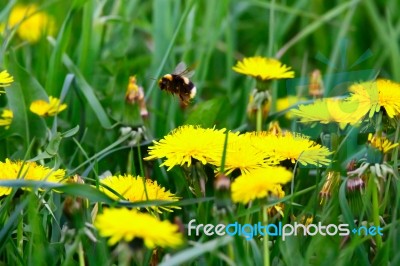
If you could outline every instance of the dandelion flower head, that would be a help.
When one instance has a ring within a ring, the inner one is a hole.
[[[166,165],[169,171],[173,166],[180,165],[185,165],[189,166],[192,164],[192,160],[197,160],[203,164],[207,164],[211,159],[215,160],[215,158],[221,158],[222,154],[225,136],[225,129],[218,130],[211,128],[207,128],[205,129],[197,126],[187,125],[176,129],[159,141],[154,141],[154,145],[149,148],[149,156],[144,159],[149,160],[161,158],[167,158],[161,166]]]
[[[369,114],[370,119],[374,114],[375,112],[379,112],[381,110],[381,106],[386,111],[387,115],[391,118],[400,114],[400,84],[389,80],[383,79],[379,79],[375,81],[370,81],[366,82],[353,84],[349,89],[351,93],[350,100],[358,103],[363,106],[368,106]]]
[[[349,124],[353,125],[359,122],[368,110],[368,106],[364,104],[358,102],[332,98],[323,98],[325,99],[317,100],[313,104],[301,105],[297,109],[291,110],[291,114],[300,117],[300,122],[304,123],[317,122],[327,124],[332,122],[339,123],[342,128]]]
[[[135,239],[141,239],[147,248],[153,248],[157,246],[174,248],[180,246],[183,242],[183,237],[178,231],[178,226],[167,221],[161,221],[149,214],[145,213],[141,213],[136,210],[130,210],[126,208],[107,208],[103,213],[98,215],[95,220],[94,225],[98,230],[100,235],[103,237],[109,237],[108,244],[113,245],[120,241],[124,241],[129,242]]]
[[[7,129],[9,128],[12,122],[13,118],[13,112],[9,109],[3,109],[0,119],[0,126],[4,126],[6,130]]]
[[[127,200],[127,201],[134,202],[150,200],[179,201],[179,197],[175,196],[175,195],[158,184],[157,181],[153,181],[149,179],[145,179],[139,176],[135,177],[131,175],[119,176],[110,176],[100,180],[100,183],[110,188]],[[174,206],[151,206],[150,208],[160,213],[162,209],[163,210],[171,212],[173,208],[174,209],[180,209],[180,207]],[[100,189],[112,198],[116,200],[120,199],[118,196],[104,186],[103,185]]]
[[[67,104],[61,104],[60,100],[57,98],[50,96],[49,97],[49,101],[41,100],[37,100],[31,103],[30,107],[30,111],[38,115],[43,117],[54,116],[67,108]]]
[[[53,35],[55,26],[54,18],[48,15],[47,13],[39,11],[39,8],[34,4],[29,5],[16,5],[11,11],[8,22],[8,26],[11,27],[17,26],[17,33],[20,38],[29,42],[34,43],[38,41],[44,34]]]
[[[370,133],[368,136],[368,142],[371,146],[385,154],[386,153],[387,153],[394,148],[400,145],[398,144],[400,143],[393,143],[385,137],[379,137]]]
[[[234,180],[231,187],[232,195],[232,199],[234,202],[238,202],[246,204],[256,199],[260,199],[265,198],[271,194],[280,197],[275,193],[282,191],[280,186],[290,181],[292,177],[292,173],[283,167],[267,167],[259,169],[253,170],[243,174]]]
[[[7,71],[8,70],[4,70],[0,72],[0,88],[6,87],[11,85],[10,84],[14,81],[13,76],[10,75]],[[0,93],[4,93],[4,90],[0,90]]]
[[[7,158],[5,162],[0,162],[0,180],[14,180],[21,179],[35,181],[45,181],[49,182],[58,183],[63,182],[65,175],[65,170],[61,169],[55,170],[38,164],[34,162],[12,161]],[[7,195],[11,193],[11,188],[7,187],[0,187],[0,196]]]
[[[294,78],[294,71],[291,70],[291,68],[282,63],[278,60],[273,58],[267,58],[259,56],[254,56],[256,57],[251,57],[245,58],[237,63],[233,68],[233,70],[239,73],[253,77],[264,81],[269,80],[288,78]]]

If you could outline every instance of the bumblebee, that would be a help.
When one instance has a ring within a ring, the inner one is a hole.
[[[196,88],[192,81],[191,82],[189,78],[194,74],[194,71],[190,71],[186,66],[185,63],[181,62],[177,66],[172,74],[167,74],[162,77],[158,82],[160,89],[167,91],[173,94],[179,95],[182,102],[185,106],[189,104],[190,100],[194,98],[196,94]]]

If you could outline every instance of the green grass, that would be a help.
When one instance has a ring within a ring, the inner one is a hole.
[[[10,11],[16,3],[35,3],[56,19],[56,34],[31,45],[20,39],[14,29],[0,36],[0,70],[7,69],[14,77],[15,82],[0,97],[0,107],[10,107],[15,115],[10,129],[0,128],[0,162],[7,158],[25,160],[32,159],[42,164],[66,169],[69,175],[81,174],[87,185],[65,184],[53,191],[48,183],[44,192],[16,189],[30,184],[21,180],[0,182],[15,188],[11,194],[0,198],[0,265],[130,265],[148,265],[153,258],[162,265],[262,265],[264,253],[262,239],[256,238],[250,241],[240,237],[190,236],[184,231],[186,245],[177,250],[160,249],[152,259],[152,250],[146,249],[130,261],[127,250],[108,246],[92,226],[91,211],[109,205],[123,206],[111,200],[92,186],[104,172],[142,174],[158,182],[182,198],[178,204],[183,209],[159,216],[172,222],[176,217],[186,224],[193,218],[199,223],[262,222],[260,210],[262,203],[257,201],[251,206],[228,203],[224,211],[215,208],[223,197],[215,190],[212,170],[206,168],[206,195],[194,195],[188,187],[195,181],[188,179],[186,170],[177,166],[170,171],[160,166],[161,161],[143,161],[152,140],[161,138],[180,125],[191,124],[242,131],[254,131],[256,126],[246,118],[246,106],[254,81],[234,72],[231,67],[242,57],[257,55],[276,57],[296,71],[296,79],[274,82],[272,96],[282,98],[291,95],[309,96],[306,80],[313,69],[320,69],[324,77],[325,96],[346,96],[348,84],[378,76],[400,81],[399,49],[400,21],[397,15],[400,5],[397,1],[345,0],[327,1],[305,0],[296,1],[226,0],[219,1],[181,0],[139,1],[135,0],[15,1],[0,0],[0,24],[6,22]],[[389,178],[382,186],[378,212],[385,222],[383,243],[375,248],[376,238],[362,237],[291,237],[284,241],[277,237],[270,237],[269,249],[271,265],[365,265],[395,265],[400,263],[399,213],[400,183],[397,178]],[[285,186],[286,196],[278,201],[285,203],[284,217],[279,220],[275,217],[270,222],[291,223],[293,217],[314,216],[314,222],[354,224],[354,220],[373,222],[373,185],[364,190],[362,208],[355,211],[343,181],[327,204],[320,206],[319,192],[325,180],[324,168],[308,168],[298,165],[293,183]],[[332,148],[328,138],[338,137],[340,150],[335,155],[344,181],[346,163],[352,158],[365,155],[365,127],[343,130],[318,125],[312,129],[280,114],[273,100],[270,116],[263,125],[278,119],[282,127],[309,135],[318,142]],[[199,93],[187,109],[181,109],[178,98],[158,89],[157,81],[163,74],[170,73],[181,60],[197,71],[192,79]],[[51,96],[62,98],[69,108],[56,117],[40,118],[29,111],[30,102]],[[144,88],[149,117],[142,120],[137,107],[125,103],[125,93],[130,75],[136,75],[139,84]],[[70,197],[84,199],[78,218],[69,219],[63,211],[63,203]],[[145,128],[145,135],[140,144],[128,145],[128,136],[121,136],[120,127]],[[395,142],[399,142],[399,117],[386,132]],[[399,177],[399,155],[396,147],[389,162]],[[138,202],[128,207],[149,206],[150,202]],[[75,220],[82,220],[90,225],[80,226]],[[372,121],[367,130],[373,131]]]

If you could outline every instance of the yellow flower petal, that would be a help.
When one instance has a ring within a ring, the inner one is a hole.
[[[27,41],[31,43],[37,42],[40,38],[46,34],[50,35],[54,34],[54,28],[55,23],[53,18],[46,13],[38,11],[38,7],[34,4],[28,5],[18,5],[14,6],[9,16],[8,27],[17,27],[17,33],[20,38]]]
[[[8,70],[2,70],[4,71],[0,72],[0,87],[5,87],[10,86],[10,84],[14,81],[13,76],[10,75],[7,71]],[[0,90],[0,93],[4,93],[4,90]]]
[[[237,65],[233,67],[233,70],[239,73],[263,80],[281,79],[286,78],[294,78],[294,71],[289,67],[277,60],[272,58],[268,58],[258,56],[245,58],[237,63]]]
[[[240,202],[246,204],[253,200],[258,199],[265,198],[271,194],[275,195],[279,197],[279,195],[276,195],[277,191],[281,191],[280,185],[289,182],[292,178],[292,173],[283,167],[268,167],[260,169],[253,170],[236,178],[231,187],[232,195],[232,200],[235,202]]]
[[[4,126],[6,130],[7,129],[9,128],[12,122],[13,118],[13,112],[9,109],[3,109],[3,111],[1,115],[0,122],[0,126]]]
[[[297,109],[291,110],[291,114],[300,117],[300,122],[307,123],[313,122],[317,122],[325,124],[333,122],[338,123],[343,127],[349,124],[353,125],[361,121],[361,119],[365,116],[370,107],[363,102],[359,102],[347,100],[332,98],[325,98],[321,100],[316,100],[314,103],[306,105],[300,105]]]
[[[65,170],[61,169],[56,170],[40,165],[39,165],[34,162],[25,162],[19,161],[13,162],[8,159],[4,163],[0,161],[0,180],[11,180],[22,179],[36,181],[45,181],[49,182],[58,183],[63,182],[65,175]],[[10,194],[12,188],[6,187],[0,187],[0,196],[6,195]]]
[[[379,112],[382,106],[390,118],[400,115],[400,84],[392,81],[383,79],[379,79],[379,80],[353,84],[348,90],[352,93],[349,99],[350,101],[358,103],[362,106],[367,106],[369,113],[369,117],[373,116],[375,112]]]
[[[46,117],[49,116],[54,116],[67,108],[67,104],[61,104],[59,99],[51,96],[49,96],[49,102],[42,100],[37,100],[31,103],[30,107],[30,111],[40,116]]]
[[[189,166],[192,164],[192,160],[197,160],[204,164],[212,160],[220,160],[222,156],[223,147],[225,136],[225,129],[220,130],[210,129],[203,129],[203,128],[190,125],[186,125],[176,129],[159,141],[154,141],[154,145],[149,148],[149,156],[143,159],[150,160],[160,158],[166,158],[165,162],[161,165],[166,165],[170,171],[174,165],[185,165]]]
[[[153,181],[149,179],[145,179],[139,176],[135,177],[131,175],[126,175],[124,176],[121,175],[117,176],[111,176],[100,180],[100,184],[105,185],[115,191],[125,199],[131,202],[134,202],[150,200],[179,201],[179,197],[177,197],[172,193],[159,185],[157,181]],[[163,210],[171,212],[175,209],[180,209],[180,207],[174,206],[151,206],[150,208],[160,213],[162,209]],[[121,199],[118,196],[102,185],[99,189],[104,192],[113,199],[117,200]]]
[[[113,245],[120,241],[124,241],[129,242],[137,238],[143,240],[145,245],[149,248],[154,248],[155,246],[166,247],[172,247],[172,248],[180,246],[183,242],[183,237],[178,231],[178,226],[167,221],[161,221],[149,214],[145,213],[141,213],[135,210],[129,210],[125,208],[116,209],[112,208],[105,209],[103,213],[98,215],[93,225],[99,230],[99,234],[103,237],[110,237],[107,244]]]

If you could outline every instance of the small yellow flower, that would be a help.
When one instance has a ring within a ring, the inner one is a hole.
[[[117,176],[111,176],[100,180],[101,185],[105,185],[115,191],[125,199],[131,202],[134,202],[150,200],[179,201],[179,197],[177,197],[172,193],[159,185],[157,181],[153,181],[149,179],[145,179],[139,176],[135,177],[131,175],[126,175],[124,176],[121,175]],[[161,209],[172,213],[173,209],[180,209],[180,207],[174,206],[151,206],[150,208],[160,213],[161,213]],[[113,199],[117,200],[121,199],[119,197],[105,187],[103,186],[99,189],[104,192]]]
[[[288,182],[292,179],[292,173],[283,167],[266,167],[259,169],[250,171],[247,173],[240,176],[234,180],[231,187],[232,195],[232,199],[234,202],[238,202],[246,204],[253,200],[258,199],[265,198],[271,194],[277,193],[277,191],[281,191],[280,186]]]
[[[183,237],[178,231],[178,226],[167,221],[161,221],[149,214],[145,213],[141,213],[135,210],[131,210],[124,208],[117,209],[109,208],[110,209],[105,209],[103,213],[98,215],[93,225],[98,229],[100,235],[103,237],[110,237],[107,244],[113,245],[120,241],[124,241],[129,242],[135,239],[142,239],[146,247],[153,248],[157,246],[174,248],[180,246],[183,242]]]
[[[400,145],[398,144],[400,143],[394,143],[394,145],[391,141],[384,137],[379,137],[370,133],[368,136],[368,142],[370,145],[376,149],[380,150],[384,154],[388,152],[392,149]]]
[[[40,165],[39,165],[34,162],[25,162],[19,161],[13,162],[8,159],[4,163],[0,161],[0,180],[11,180],[22,179],[36,181],[45,181],[49,182],[58,183],[62,182],[65,176],[65,170],[61,169],[56,170]],[[10,194],[12,189],[8,187],[0,187],[0,196],[6,195]]]
[[[53,18],[46,13],[39,11],[38,7],[34,3],[29,5],[16,5],[12,10],[9,16],[8,27],[17,27],[17,33],[21,39],[25,40],[31,43],[36,43],[44,34],[53,35],[54,33],[54,27],[55,23]]]
[[[365,115],[369,111],[369,106],[361,102],[340,99],[330,98],[323,98],[325,99],[317,100],[313,104],[301,105],[297,109],[291,110],[291,114],[300,117],[300,122],[306,123],[315,122],[326,124],[333,122],[338,123],[342,128],[349,124],[353,125],[359,122]]]
[[[221,160],[225,136],[225,129],[218,130],[214,129],[204,129],[200,127],[190,125],[186,125],[176,129],[159,141],[154,141],[154,146],[149,147],[149,156],[143,159],[148,160],[162,158],[166,158],[165,162],[160,166],[166,165],[169,171],[173,166],[180,165],[185,165],[190,166],[194,159],[199,161],[203,164],[210,163],[211,159],[219,161]]]
[[[7,71],[8,70],[4,70],[0,72],[0,88],[6,87],[11,85],[10,84],[14,81],[13,76],[10,75]],[[0,90],[0,93],[4,93],[5,92],[4,90]]]
[[[259,56],[254,56],[256,57],[251,57],[245,58],[237,63],[237,65],[233,67],[233,70],[239,73],[253,77],[264,81],[269,80],[288,78],[294,78],[294,71],[289,67],[277,60],[272,58],[267,58]]]
[[[13,118],[13,112],[9,109],[3,109],[3,111],[1,115],[0,122],[0,126],[4,126],[6,128],[4,129],[9,129],[10,126],[12,122]]]
[[[49,102],[42,100],[37,100],[31,103],[30,107],[30,111],[40,116],[45,117],[50,116],[54,116],[67,108],[67,104],[61,104],[59,99],[51,96],[49,96]]]
[[[392,81],[383,79],[379,79],[379,80],[360,83],[356,83],[349,88],[350,92],[352,93],[349,99],[354,102],[358,103],[362,106],[367,106],[369,111],[369,117],[373,116],[375,112],[379,112],[383,106],[388,116],[391,118],[400,114],[400,84]]]

